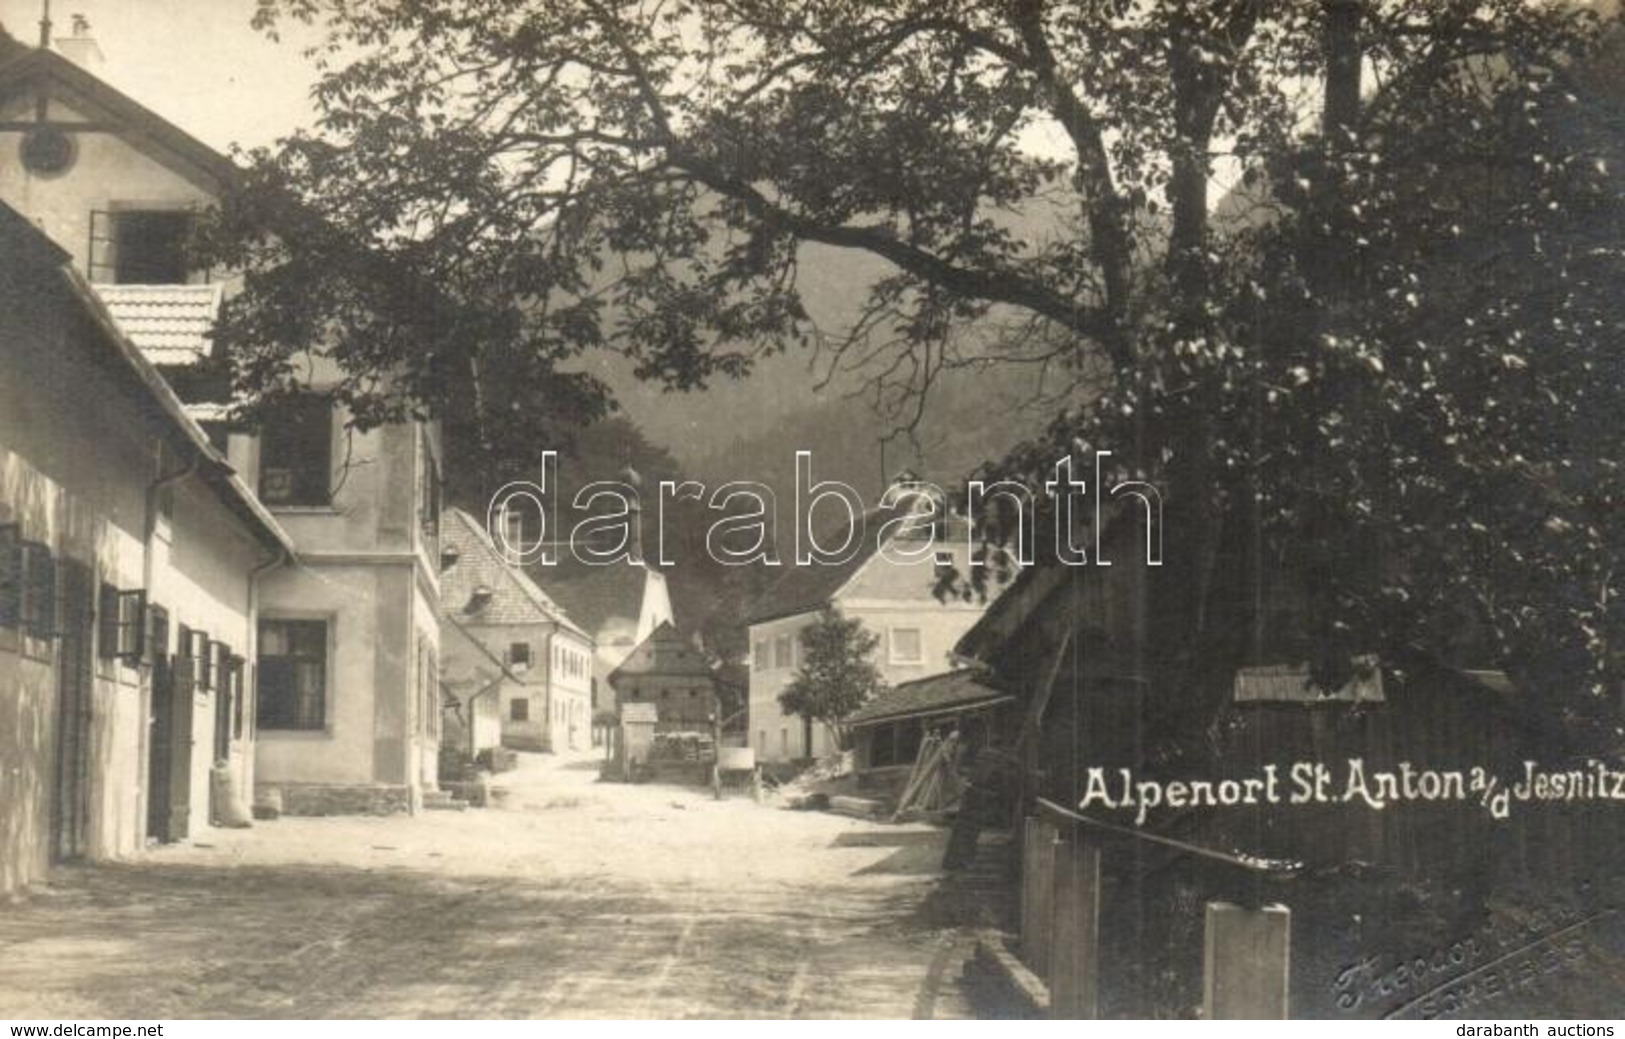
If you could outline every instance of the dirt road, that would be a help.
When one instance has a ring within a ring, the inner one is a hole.
[[[194,846],[157,849],[134,863],[70,869],[19,906],[0,909],[0,1018],[417,1017],[684,1018],[962,1017],[969,1013],[956,984],[964,942],[929,906],[942,835],[923,828],[878,825],[665,787],[598,784],[594,761],[533,757],[513,775],[497,808],[393,818],[284,819],[244,831],[209,830]]]

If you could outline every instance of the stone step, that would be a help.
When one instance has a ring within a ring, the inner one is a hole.
[[[427,810],[450,811],[462,811],[468,808],[467,802],[456,797],[448,791],[425,791],[423,795],[423,808]]]

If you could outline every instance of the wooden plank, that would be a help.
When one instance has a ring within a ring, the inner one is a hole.
[[[1054,885],[1054,916],[1049,990],[1051,1018],[1068,1020],[1093,1019],[1098,1016],[1098,991],[1101,860],[1099,846],[1079,833],[1055,844]]]
[[[1287,1019],[1289,1007],[1290,943],[1290,911],[1279,904],[1252,911],[1229,903],[1210,902],[1206,910],[1204,957],[1204,1018],[1211,1020],[1236,1019]]]
[[[1051,663],[1047,679],[1030,702],[1018,736],[1016,751],[1021,770],[1015,818],[1022,818],[1029,808],[1035,792],[1032,788],[1033,774],[1037,764],[1042,725],[1065,659],[1073,640],[1073,630],[1069,625]]]
[[[1029,818],[1026,824],[1022,862],[1023,874],[1021,914],[1022,928],[1020,945],[1022,959],[1033,972],[1042,978],[1050,977],[1050,954],[1053,930],[1053,887],[1056,829],[1052,823],[1040,818]]]

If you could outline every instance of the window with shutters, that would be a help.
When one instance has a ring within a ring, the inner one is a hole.
[[[146,637],[147,631],[146,594],[144,590],[121,590],[109,583],[101,586],[98,643],[100,654],[104,659],[116,659],[132,665],[146,658]]]
[[[210,681],[207,688],[215,689],[223,693],[229,692],[229,662],[232,657],[232,649],[228,644],[217,641],[209,641],[209,669]]]
[[[207,691],[213,687],[213,655],[211,651],[211,642],[206,632],[193,629],[185,629],[185,657],[189,665],[189,672],[195,689],[200,692]]]
[[[15,629],[20,626],[22,593],[22,564],[21,541],[16,524],[0,525],[0,627]]]
[[[331,503],[332,453],[332,410],[326,398],[307,394],[289,398],[279,403],[262,424],[260,440],[260,498],[268,504],[290,506],[325,506]]]
[[[527,642],[514,642],[509,645],[508,660],[510,665],[529,667],[531,663],[531,645]]]
[[[21,544],[19,585],[20,589],[20,601],[18,609],[19,625],[26,634],[43,639],[53,638],[56,632],[56,564],[48,546],[42,543],[24,540]]]
[[[328,666],[328,622],[321,620],[263,620],[259,628],[257,725],[260,730],[320,730],[326,727]]]
[[[145,659],[149,662],[155,662],[159,657],[168,655],[169,649],[169,626],[168,611],[160,605],[152,604],[147,611],[147,634],[145,639],[146,653]]]
[[[193,686],[196,680],[196,665],[193,658],[196,643],[191,629],[185,623],[177,626],[177,638],[173,672],[177,680]]]

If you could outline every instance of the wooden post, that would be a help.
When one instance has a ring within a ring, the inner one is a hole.
[[[1081,831],[1074,831],[1069,839],[1064,838],[1054,845],[1054,900],[1050,987],[1051,1018],[1064,1020],[1095,1019],[1098,1015],[1099,926],[1101,879],[1101,860],[1099,847],[1085,838]]]
[[[1290,909],[1276,904],[1254,911],[1227,903],[1208,903],[1206,910],[1204,962],[1204,1016],[1208,1019],[1287,1019],[1289,1006],[1290,946]]]
[[[1050,971],[1050,953],[1053,930],[1053,887],[1056,829],[1053,824],[1039,817],[1029,817],[1026,821],[1022,861],[1023,873],[1020,944],[1022,959],[1031,970],[1041,978],[1048,978]]]

